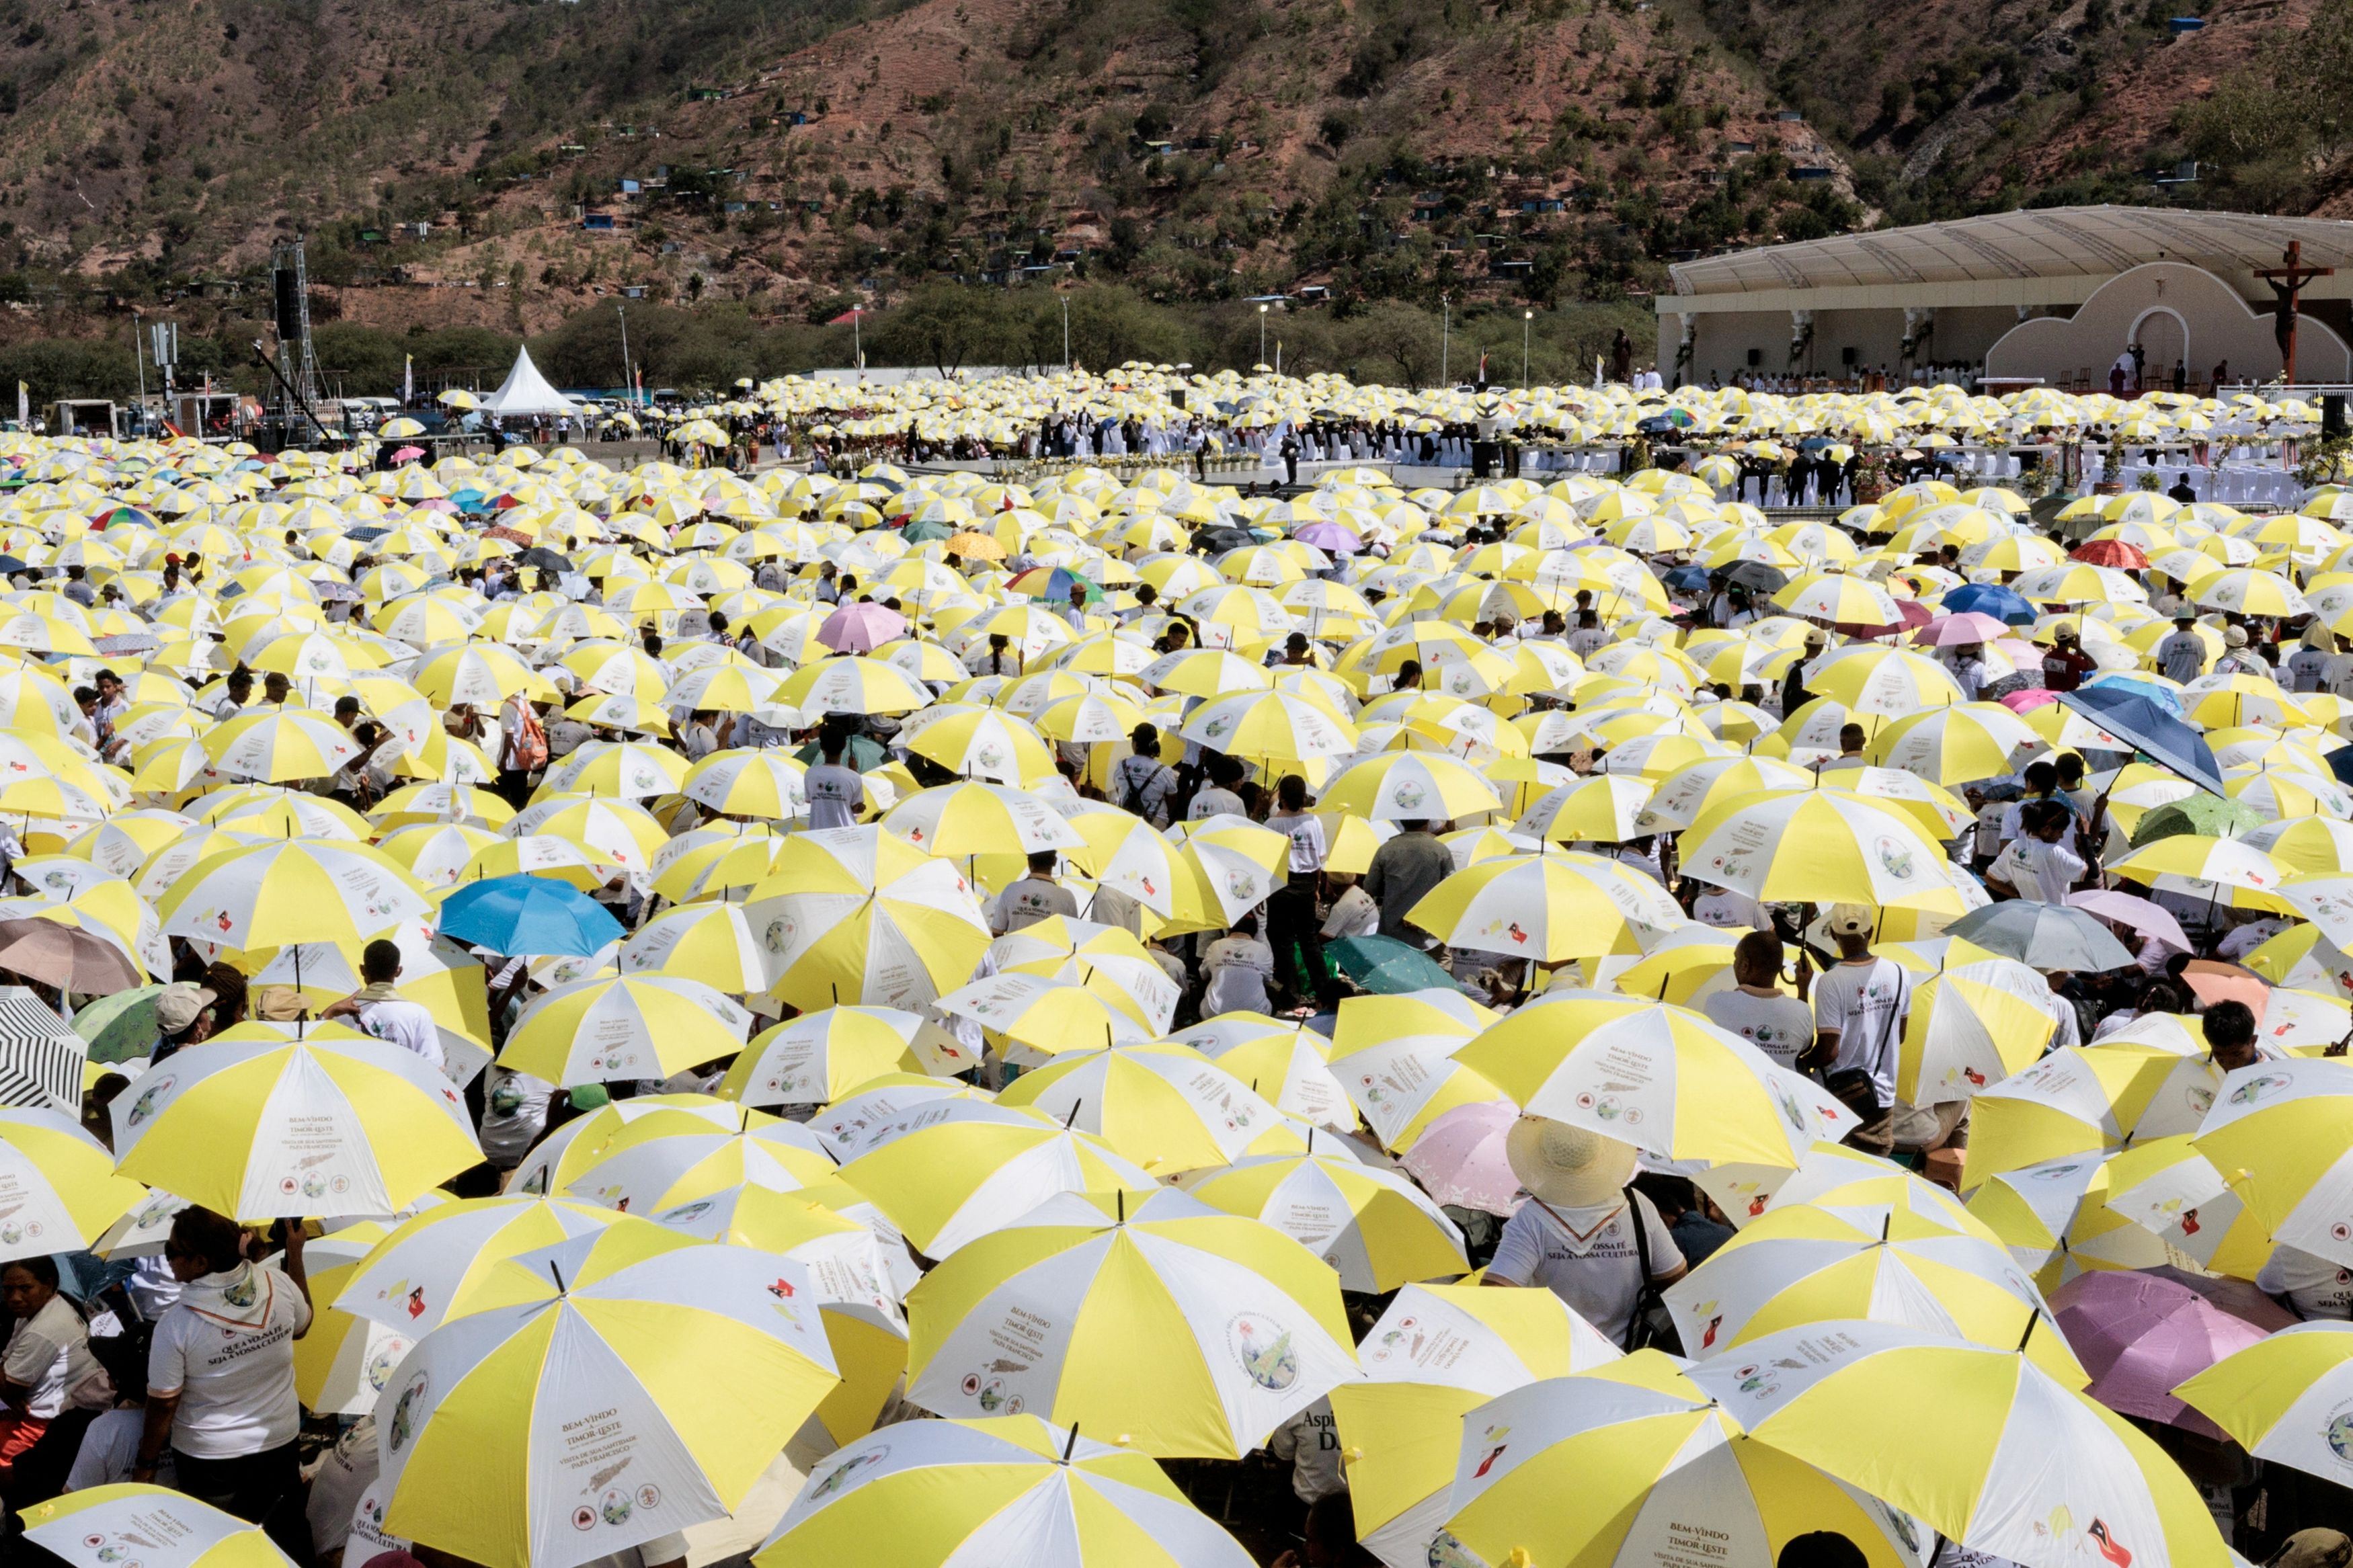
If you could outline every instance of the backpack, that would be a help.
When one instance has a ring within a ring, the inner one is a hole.
[[[544,728],[534,710],[527,703],[522,703],[519,719],[510,737],[507,751],[508,760],[512,771],[526,773],[538,771],[546,765],[550,757],[549,744]]]

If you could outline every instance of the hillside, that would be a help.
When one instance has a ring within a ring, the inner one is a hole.
[[[285,231],[308,230],[325,312],[388,327],[464,324],[542,331],[587,302],[631,289],[655,300],[743,300],[757,317],[818,320],[944,275],[993,283],[1079,273],[1174,302],[1324,288],[1335,298],[1612,299],[1657,285],[1664,260],[1713,248],[2045,199],[2229,201],[2309,209],[2337,201],[2332,146],[2263,108],[2293,38],[2325,5],[2341,34],[2347,0],[1913,0],[1897,24],[1866,0],[66,0],[61,8],[0,0],[12,44],[0,75],[0,293],[58,312],[221,292]],[[2194,152],[2211,162],[2197,184],[2152,188],[2148,176]],[[2168,19],[2203,7],[2203,27],[2177,36]]]

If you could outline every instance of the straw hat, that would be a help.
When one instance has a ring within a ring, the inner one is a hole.
[[[1556,1207],[1579,1208],[1598,1206],[1614,1201],[1637,1173],[1638,1152],[1631,1144],[1550,1118],[1522,1116],[1508,1131],[1505,1148],[1508,1163],[1525,1189],[1538,1200]]]

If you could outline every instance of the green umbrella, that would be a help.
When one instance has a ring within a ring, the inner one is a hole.
[[[947,524],[933,520],[920,520],[907,524],[902,531],[902,537],[908,544],[918,544],[930,542],[946,540],[957,531]]]
[[[890,761],[889,754],[880,743],[864,735],[851,735],[848,740],[844,761],[853,771],[863,773],[881,767]],[[818,744],[813,741],[793,754],[808,766],[815,766],[822,760]]]
[[[161,984],[151,984],[102,997],[79,1011],[72,1021],[73,1030],[89,1044],[88,1058],[96,1063],[114,1063],[148,1057],[158,1037],[154,1002],[164,987]]]
[[[2130,837],[2135,848],[2164,837],[2186,834],[2232,838],[2264,824],[2269,818],[2236,800],[2201,793],[2155,807],[2143,816]]]
[[[1343,939],[1324,945],[1325,956],[1368,994],[1388,994],[1433,988],[1457,989],[1453,977],[1427,953],[1398,939],[1376,935]]]

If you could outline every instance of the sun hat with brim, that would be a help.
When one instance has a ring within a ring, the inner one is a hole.
[[[1632,1144],[1550,1118],[1521,1117],[1506,1133],[1506,1160],[1525,1190],[1538,1201],[1561,1208],[1592,1208],[1616,1200],[1636,1173],[1639,1153]]]

